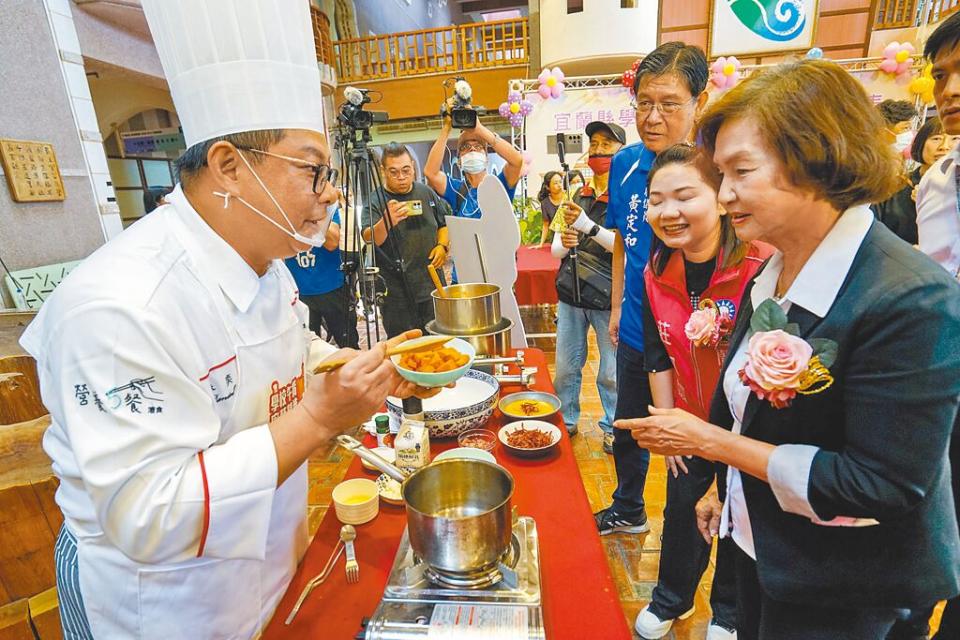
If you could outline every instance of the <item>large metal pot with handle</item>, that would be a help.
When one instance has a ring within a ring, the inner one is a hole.
[[[477,283],[468,283],[447,286],[442,289],[442,297],[436,289],[432,293],[437,334],[466,335],[490,332],[501,321],[500,298],[500,288],[497,284]]]
[[[369,450],[353,437],[342,435],[337,438],[338,443],[403,484],[400,492],[406,504],[409,541],[416,555],[431,567],[450,573],[470,573],[491,567],[501,559],[508,549],[511,541],[511,501],[515,486],[513,476],[501,466],[481,460],[451,459],[434,462],[407,474]]]

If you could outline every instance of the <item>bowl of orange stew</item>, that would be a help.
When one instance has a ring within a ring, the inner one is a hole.
[[[476,355],[474,347],[466,341],[458,338],[454,338],[441,346],[424,351],[412,352],[392,356],[391,359],[400,375],[405,379],[422,387],[442,387],[454,382],[466,373],[470,368]]]
[[[519,457],[531,458],[545,456],[555,450],[561,438],[561,432],[558,427],[548,422],[537,420],[520,420],[502,427],[498,433],[498,438],[506,450]]]

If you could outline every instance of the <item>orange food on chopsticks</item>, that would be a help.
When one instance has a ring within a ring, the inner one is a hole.
[[[553,441],[552,435],[548,432],[536,428],[528,429],[522,427],[513,431],[507,435],[507,443],[512,447],[526,449],[536,449],[545,447],[550,445]]]
[[[403,354],[399,361],[399,366],[408,370],[426,373],[446,372],[456,369],[466,364],[469,360],[469,356],[449,347],[440,347],[440,348],[427,351]]]

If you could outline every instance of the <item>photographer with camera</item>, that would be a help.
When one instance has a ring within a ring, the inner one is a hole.
[[[376,248],[376,263],[387,289],[381,307],[384,327],[389,337],[399,335],[408,329],[420,329],[426,333],[425,324],[435,317],[430,293],[435,289],[427,269],[431,264],[443,279],[442,267],[448,256],[449,244],[445,219],[451,208],[427,186],[416,181],[416,164],[410,151],[405,145],[392,142],[382,148],[380,162],[385,185],[371,195],[370,204],[364,211],[362,236],[365,242],[373,241]]]
[[[455,87],[455,95],[447,100],[442,110],[443,124],[440,135],[429,152],[424,168],[424,173],[428,183],[452,208],[454,214],[461,217],[480,218],[481,212],[477,197],[477,188],[487,174],[489,148],[502,157],[507,163],[499,177],[511,202],[521,174],[523,159],[520,151],[508,142],[479,122],[476,111],[470,104],[471,90],[467,82],[459,78]],[[461,129],[458,142],[457,155],[463,178],[457,179],[443,172],[442,163],[448,138],[453,127]]]

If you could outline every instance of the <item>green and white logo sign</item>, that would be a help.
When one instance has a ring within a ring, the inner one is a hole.
[[[789,50],[804,50],[812,47],[814,27],[817,11],[817,0],[714,0],[710,39],[710,58],[725,55],[761,54]]]

